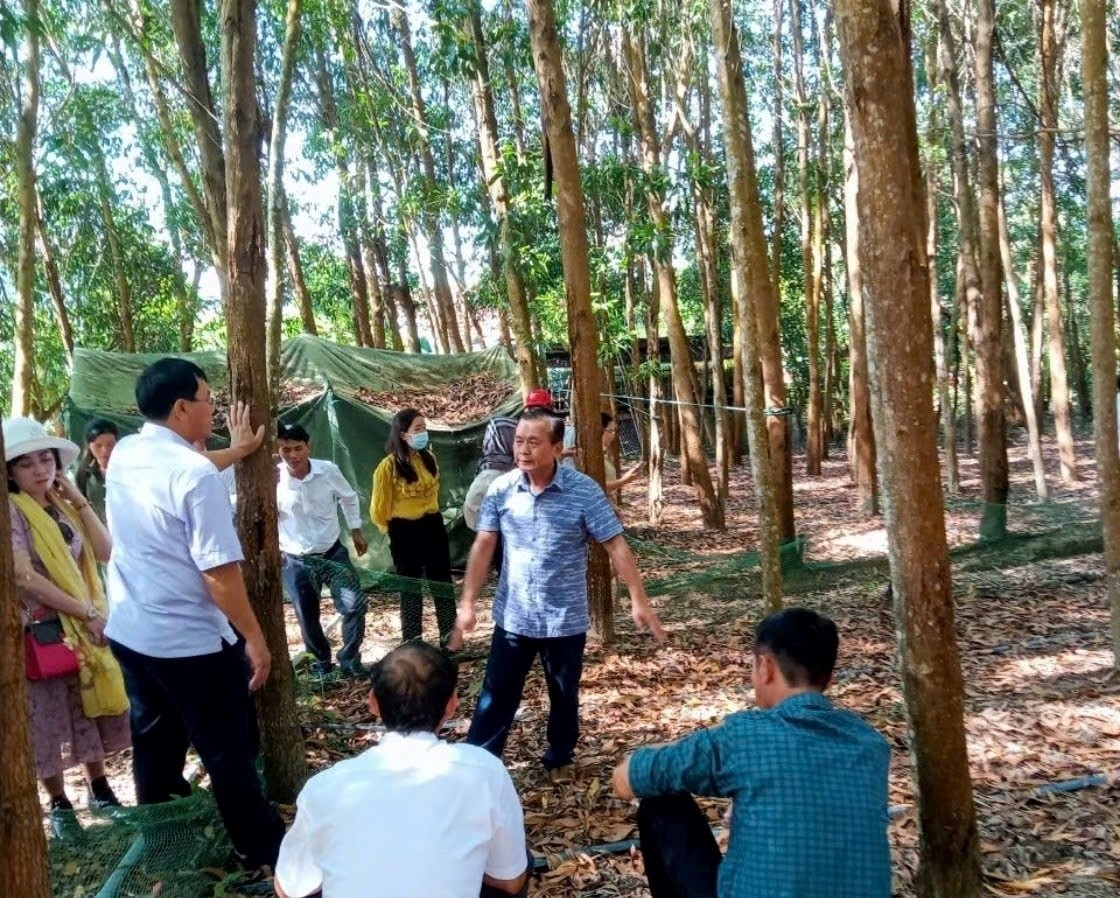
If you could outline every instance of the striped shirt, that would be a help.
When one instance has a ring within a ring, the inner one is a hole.
[[[591,478],[573,468],[558,465],[552,481],[539,495],[533,495],[527,476],[518,469],[496,479],[486,494],[478,520],[478,531],[500,532],[503,539],[503,564],[492,612],[495,624],[510,633],[532,638],[571,636],[586,632],[590,624],[586,583],[588,541],[606,542],[623,532],[623,527],[602,488]]]
[[[729,846],[718,875],[718,898],[888,898],[891,894],[891,863],[887,832],[889,749],[886,739],[854,713],[837,708],[821,693],[807,692],[791,696],[773,708],[734,713],[717,726],[701,730],[665,747],[638,749],[629,762],[629,781],[635,796],[646,797],[684,791],[703,796],[733,798]]]

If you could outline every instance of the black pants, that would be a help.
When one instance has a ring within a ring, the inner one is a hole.
[[[717,894],[718,871],[722,856],[707,819],[691,795],[684,792],[641,799],[638,811],[638,826],[642,852],[651,898],[714,898]]]
[[[484,680],[466,742],[485,748],[500,759],[522,696],[526,676],[536,656],[540,654],[549,696],[549,715],[547,727],[547,748],[541,764],[549,770],[571,764],[579,733],[579,690],[586,633],[560,637],[533,638],[512,633],[495,626]]]
[[[193,744],[210,776],[212,793],[234,848],[248,867],[274,865],[285,828],[274,807],[265,799],[255,765],[260,742],[252,699],[248,688],[249,672],[242,645],[224,645],[219,652],[182,658],[158,658],[138,653],[118,643],[109,642],[120,665],[131,704],[130,719],[133,748],[133,771],[138,804],[160,803],[191,793],[182,773],[188,749]]]
[[[343,664],[360,659],[366,619],[366,599],[361,590],[356,571],[345,546],[338,542],[322,554],[296,555],[283,554],[282,578],[302,633],[306,648],[314,655],[320,665],[327,666],[331,661],[330,644],[320,624],[322,583],[328,583],[336,610],[342,615],[342,644],[337,657]]]
[[[422,597],[420,579],[427,579],[431,591],[441,640],[445,640],[454,626],[456,615],[456,605],[451,579],[450,545],[441,514],[435,512],[415,520],[393,518],[389,520],[388,531],[391,555],[397,575],[414,581],[401,586],[400,605],[402,640],[407,641],[422,637]]]

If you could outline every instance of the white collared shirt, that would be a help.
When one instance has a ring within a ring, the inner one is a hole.
[[[485,874],[497,879],[514,879],[526,870],[527,860],[522,809],[512,781],[502,762],[481,748],[463,743],[448,744],[430,733],[404,735],[388,732],[377,746],[312,777],[298,796],[296,821],[282,842],[275,877],[288,895],[306,895],[322,888],[325,898],[477,898]]]
[[[105,635],[140,654],[164,658],[186,657],[220,651],[222,642],[233,643],[237,637],[225,616],[213,602],[200,574],[205,571],[244,559],[233,521],[228,493],[213,463],[170,429],[148,421],[137,435],[126,436],[117,444],[106,480],[108,522],[114,545],[105,576],[110,609]]]
[[[361,528],[359,498],[337,466],[326,460],[310,459],[310,472],[302,480],[291,476],[284,462],[278,463],[279,477],[277,488],[277,498],[279,521],[279,543],[282,552],[291,555],[302,555],[327,552],[338,540],[340,535],[338,508],[341,507],[349,529],[353,530]]]

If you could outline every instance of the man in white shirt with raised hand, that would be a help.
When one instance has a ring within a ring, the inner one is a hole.
[[[146,420],[140,432],[119,441],[107,477],[107,514],[115,545],[106,573],[110,611],[105,633],[122,669],[129,698],[136,794],[139,804],[161,803],[191,793],[182,773],[188,749],[193,744],[209,775],[212,792],[235,850],[247,868],[274,864],[285,826],[273,806],[265,799],[255,765],[260,741],[251,694],[268,678],[272,661],[261,628],[248,599],[240,565],[244,555],[233,522],[228,494],[214,464],[191,445],[210,436],[213,411],[212,394],[204,372],[190,361],[166,357],[145,368],[136,385],[137,406]]]
[[[311,778],[298,796],[296,821],[281,846],[274,884],[279,898],[304,898],[320,891],[329,898],[497,898],[526,894],[529,869],[521,805],[510,777],[500,760],[479,747],[440,740],[437,733],[458,708],[456,665],[441,651],[423,642],[409,642],[392,651],[372,668],[369,710],[380,717],[388,730],[378,745]]]
[[[278,427],[277,446],[281,461],[278,465],[277,498],[279,521],[279,543],[283,559],[282,580],[298,621],[306,648],[314,657],[312,672],[321,677],[333,668],[330,645],[320,623],[322,583],[328,583],[336,609],[342,617],[342,646],[338,653],[339,667],[346,676],[361,677],[369,673],[361,664],[361,647],[365,632],[366,600],[346,547],[340,541],[339,507],[344,514],[357,555],[364,556],[368,547],[361,529],[359,498],[338,467],[329,461],[310,458],[309,434],[302,425],[281,423]]]

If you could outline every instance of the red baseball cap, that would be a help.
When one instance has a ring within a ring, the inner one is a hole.
[[[535,388],[528,393],[524,403],[526,408],[540,407],[551,411],[553,408],[553,398],[551,392],[545,388]]]

